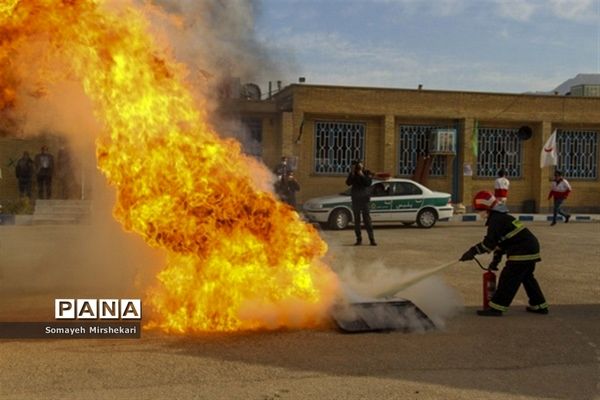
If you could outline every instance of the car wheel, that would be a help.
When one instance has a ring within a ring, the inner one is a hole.
[[[432,209],[423,209],[418,213],[416,223],[421,228],[430,228],[434,226],[437,220],[437,213]]]
[[[346,228],[351,220],[350,212],[344,209],[335,209],[331,214],[329,220],[329,225],[331,229],[336,230],[341,230]]]

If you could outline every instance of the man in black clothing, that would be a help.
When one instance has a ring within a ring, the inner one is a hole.
[[[351,170],[346,180],[346,184],[352,187],[351,192],[352,206],[354,218],[354,226],[356,238],[356,245],[362,245],[361,224],[361,214],[371,245],[376,246],[369,210],[370,198],[370,188],[372,180],[370,171],[364,169],[362,162],[358,159],[352,163]]]
[[[48,151],[48,147],[44,145],[41,149],[41,152],[36,155],[34,163],[35,163],[36,175],[38,187],[38,195],[39,199],[50,199],[51,197],[52,178],[54,170],[54,158]]]
[[[287,203],[295,209],[296,209],[297,205],[296,200],[296,192],[300,190],[300,186],[298,182],[295,178],[293,171],[288,171],[286,180],[285,181],[285,202]]]
[[[292,171],[292,170],[288,164],[288,160],[286,156],[282,156],[284,157],[281,157],[281,162],[276,166],[274,171],[280,180],[284,180],[287,178],[288,172]]]
[[[34,161],[30,158],[29,154],[26,150],[20,159],[16,162],[15,172],[18,183],[19,192],[21,197],[27,197],[31,200],[32,192],[32,183],[34,168]]]
[[[494,257],[489,269],[495,269],[505,253],[507,260],[505,266],[500,275],[497,289],[489,304],[490,308],[485,310],[478,310],[476,314],[484,316],[502,316],[508,309],[522,283],[529,300],[529,306],[525,307],[528,312],[540,314],[548,314],[548,305],[534,274],[536,262],[541,261],[539,242],[532,232],[524,226],[522,222],[509,215],[505,205],[499,203],[492,193],[485,191],[481,191],[474,197],[473,208],[481,212],[482,217],[486,218],[487,233],[482,242],[472,247],[461,256],[460,261],[473,260],[476,254],[488,253],[494,251]]]

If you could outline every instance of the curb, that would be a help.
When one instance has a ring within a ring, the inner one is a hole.
[[[552,221],[552,215],[542,214],[511,214],[516,218],[521,221],[535,221],[548,222]],[[471,222],[482,221],[482,218],[477,214],[462,214],[458,215],[455,215],[449,219],[449,222]],[[570,220],[572,222],[587,222],[600,221],[600,214],[573,214]],[[560,215],[557,220],[562,221],[563,219]]]

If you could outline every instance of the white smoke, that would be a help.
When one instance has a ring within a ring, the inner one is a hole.
[[[376,297],[381,293],[389,289],[391,285],[402,286],[402,282],[407,282],[423,272],[414,269],[404,268],[389,268],[382,260],[376,260],[368,264],[357,267],[349,255],[337,255],[334,267],[340,278],[346,301],[351,302],[393,301],[395,299],[406,299],[411,301],[427,315],[438,328],[444,328],[447,320],[457,314],[462,308],[464,303],[458,291],[451,287],[438,275],[431,276],[399,291],[391,297],[382,299]],[[384,319],[390,316],[379,316]]]

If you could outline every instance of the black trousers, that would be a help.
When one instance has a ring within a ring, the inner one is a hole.
[[[496,293],[491,300],[491,308],[502,308],[502,311],[509,307],[517,292],[522,283],[529,300],[529,305],[534,306],[542,306],[546,305],[546,300],[534,275],[536,261],[522,262],[507,261],[505,266],[500,275]],[[493,307],[496,305],[501,307]]]
[[[52,188],[52,175],[44,173],[37,174],[38,194],[38,199],[50,199],[52,191],[51,186]]]
[[[20,179],[18,181],[18,185],[21,198],[22,197],[26,197],[24,196],[31,198],[32,194],[32,181],[30,180],[24,180]]]
[[[354,226],[356,238],[358,241],[362,240],[361,229],[361,216],[370,241],[374,242],[374,235],[372,225],[372,223],[369,212],[369,201],[353,201],[352,206],[354,217]]]

